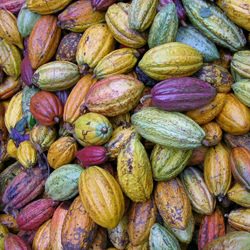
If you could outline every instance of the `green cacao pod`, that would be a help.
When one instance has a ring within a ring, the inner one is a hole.
[[[233,84],[232,87],[234,93],[239,100],[247,106],[250,107],[250,80],[249,80],[245,79],[247,80],[242,80]]]
[[[238,183],[237,183],[228,191],[227,195],[229,199],[237,204],[238,204],[244,207],[250,208],[250,193],[245,186]]]
[[[153,176],[154,180],[159,181],[166,181],[176,177],[178,174],[182,172],[182,170],[186,167],[191,155],[192,155],[192,150],[185,150],[166,147],[156,144],[154,147],[150,157],[152,168]]]
[[[193,120],[182,114],[177,112],[168,112],[155,108],[150,107],[143,109],[131,117],[132,123],[135,127],[137,131],[141,136],[150,141],[164,146],[172,147],[182,149],[190,149],[195,148],[200,146],[203,139],[205,135],[205,133],[198,124],[196,124]]]
[[[183,4],[188,16],[191,23],[195,26],[211,40],[221,46],[228,48],[233,51],[237,51],[246,45],[246,40],[244,35],[241,29],[236,26],[232,21],[230,21],[221,9],[215,6],[215,5],[204,0],[182,0]]]

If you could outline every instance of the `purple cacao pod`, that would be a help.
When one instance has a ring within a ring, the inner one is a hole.
[[[94,9],[99,11],[102,10],[106,10],[108,7],[116,2],[116,0],[91,0],[91,3]]]
[[[22,6],[26,1],[27,0],[1,0],[0,3],[0,9],[5,9],[15,14],[16,13],[18,13]]]
[[[106,147],[98,146],[89,146],[80,150],[76,153],[76,157],[81,163],[84,167],[88,167],[90,166],[102,164],[106,162],[108,157],[107,156],[107,152],[105,148]]]
[[[66,102],[70,92],[68,91],[70,90],[64,90],[60,91],[56,91],[55,95],[56,93],[56,95],[59,99],[63,105],[64,106]]]
[[[31,65],[28,55],[26,55],[22,61],[21,66],[21,78],[24,83],[29,86],[33,85],[32,84],[32,77],[34,72]]]
[[[191,77],[183,77],[181,78],[176,78],[165,80],[157,84],[152,88],[151,92],[152,98],[152,102],[153,106],[169,111],[187,111],[199,108],[207,104],[212,101],[216,94],[216,89],[209,84],[199,79]]]
[[[4,241],[4,249],[9,250],[31,250],[30,246],[23,240],[20,236],[12,234],[8,234]]]
[[[22,238],[22,239],[30,245],[32,245],[36,232],[35,230],[31,231],[26,231],[20,230],[22,231],[19,231],[17,235]]]

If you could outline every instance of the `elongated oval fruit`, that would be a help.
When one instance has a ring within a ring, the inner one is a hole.
[[[59,1],[55,0],[45,0],[47,1],[39,0],[27,0],[26,4],[27,4],[28,9],[29,9],[33,12],[35,12],[42,15],[52,14],[57,12],[65,8],[72,0],[63,0]]]
[[[117,226],[124,213],[125,207],[124,199],[122,191],[119,185],[113,176],[107,171],[96,166],[92,166],[94,167],[89,168],[82,172],[79,181],[79,191],[82,203],[91,218],[98,224],[103,227],[108,228],[113,228]]]
[[[204,62],[211,62],[220,58],[219,52],[217,48],[213,42],[211,41],[205,36],[197,30],[197,29],[190,25],[189,25],[185,27],[179,27],[176,37],[176,41],[179,42],[186,44],[192,47],[201,53],[204,59]]]
[[[217,116],[216,120],[219,125],[224,131],[234,135],[242,135],[250,131],[250,112],[248,108],[243,104],[232,94],[227,94],[225,104],[219,115]]]
[[[218,197],[219,201],[220,199],[221,201],[226,194],[230,186],[231,182],[231,170],[229,162],[229,153],[227,149],[221,143],[214,147],[210,147],[206,155],[204,163],[204,178],[207,186],[209,190],[213,195]]]
[[[2,0],[0,4],[0,8],[2,9],[5,9],[11,12],[12,13],[18,13],[22,6],[25,2],[25,0]]]
[[[235,0],[219,0],[215,3],[217,3],[219,7],[221,7],[226,14],[234,23],[247,30],[250,31],[250,23],[249,10],[250,4],[248,0],[239,1]]]
[[[146,35],[130,28],[129,25],[128,14],[130,10],[130,4],[124,3],[117,3],[109,7],[106,13],[105,18],[106,21],[108,26],[114,37],[118,42],[128,47],[134,48],[138,48],[143,47],[146,43]]]
[[[206,185],[201,172],[196,168],[192,167],[190,167],[186,169],[181,173],[181,180],[185,190],[191,202],[194,211],[195,211],[200,214],[203,214],[208,215],[212,213],[214,209],[215,205],[215,201],[212,195],[209,191]]]
[[[18,30],[16,17],[10,12],[6,10],[2,9],[0,9],[0,38],[2,38],[4,39],[11,44],[18,46],[21,49],[23,49],[23,43],[22,38]]]
[[[61,30],[57,25],[57,19],[55,16],[49,15],[45,15],[40,18],[36,23],[33,28],[29,37],[28,44],[28,53],[31,64],[33,69],[37,69],[37,68],[45,63],[47,63],[54,55],[58,46],[61,34]]]
[[[37,153],[36,149],[35,149],[30,141],[24,141],[22,142],[21,142],[17,149],[17,159],[21,164],[24,168],[29,168],[33,166],[37,163]]]
[[[154,86],[151,91],[152,99],[152,104],[157,107],[169,111],[187,111],[196,109],[202,107],[212,101],[216,94],[216,90],[212,86],[205,82],[196,78],[190,77],[184,77],[182,78],[178,78],[162,81]]]
[[[177,34],[178,26],[178,20],[177,11],[174,3],[171,3],[166,5],[163,9],[161,9],[155,17],[151,27],[150,29],[148,41],[149,48],[152,48],[162,44],[170,42],[174,42]]]
[[[202,56],[197,50],[185,44],[177,42],[173,42],[171,43],[163,44],[149,50],[145,53],[139,64],[140,69],[149,76],[157,80],[163,80],[168,78],[189,76],[193,74],[201,68],[203,61]]]
[[[234,23],[229,20],[223,12],[223,11],[214,5],[206,1],[202,0],[183,0],[183,4],[189,18],[193,25],[197,27],[202,32],[210,39],[214,42],[221,46],[228,48],[233,51],[236,51],[242,48],[246,44],[246,40],[241,29],[237,27]]]
[[[83,169],[80,165],[76,164],[70,164],[62,166],[51,173],[45,183],[45,192],[47,196],[54,200],[61,201],[68,200],[74,197],[78,194],[78,180]]]
[[[5,237],[4,246],[3,250],[4,249],[13,249],[28,250],[32,249],[30,247],[20,236],[12,234],[8,234],[6,238]]]
[[[233,175],[236,180],[243,185],[248,189],[250,189],[250,151],[243,147],[236,147],[231,150],[230,159],[230,164],[232,172]]]
[[[89,27],[95,24],[100,23],[105,21],[105,13],[103,12],[95,11],[92,6],[90,0],[80,0],[82,1],[77,1],[69,5],[58,17],[58,25],[63,29],[72,30],[70,31],[78,32],[82,32],[86,30]]]
[[[126,146],[122,149],[118,155],[117,162],[117,170],[119,183],[121,186],[124,192],[132,201],[137,202],[143,202],[149,199],[153,189],[153,181],[151,167],[149,159],[148,159],[146,151],[144,147],[134,134],[128,142]]]
[[[179,250],[181,249],[179,244],[176,238],[164,227],[157,223],[155,223],[151,229],[150,232],[149,242],[150,248],[152,250],[164,249],[165,250],[171,250],[176,249],[174,250]]]
[[[238,230],[242,230],[250,232],[250,209],[236,209],[231,211],[228,216],[228,223],[233,227]]]
[[[115,41],[107,25],[105,24],[95,24],[88,28],[84,33],[78,45],[76,55],[76,60],[79,66],[81,71],[84,72],[89,68],[94,68],[99,62],[102,58],[108,54],[113,50],[115,45]]]
[[[151,227],[152,227],[156,220],[157,212],[157,208],[154,201],[153,197],[150,198],[150,199],[144,202],[140,203],[132,203],[132,204],[129,211],[128,220],[128,229],[127,229],[129,237],[130,242],[135,246],[140,245],[147,241],[149,236]]]
[[[46,126],[50,126],[55,124],[59,122],[59,121],[62,116],[63,108],[61,103],[58,97],[50,92],[43,91],[39,91],[33,96],[32,97],[30,103],[30,112],[39,123]]]
[[[131,110],[137,105],[141,96],[144,87],[143,83],[134,78],[130,76],[124,75],[115,75],[117,76],[112,76],[105,79],[99,81],[94,84],[89,91],[86,97],[85,104],[89,111],[99,113],[106,116],[111,117],[129,112]]]
[[[11,97],[20,89],[21,85],[21,84],[19,79],[16,80],[12,77],[8,77],[1,83],[0,88],[0,100],[4,100],[9,98]]]
[[[125,74],[130,72],[134,67],[137,62],[138,58],[140,55],[138,51],[134,49],[130,48],[123,48],[121,49],[115,50],[110,53],[101,59],[96,66],[94,70],[94,74],[98,79],[107,77],[119,74]]]
[[[233,135],[226,133],[225,133],[223,138],[225,142],[228,146],[232,148],[237,147],[243,147],[249,150],[250,150],[250,133],[248,133],[244,135]]]
[[[232,188],[227,192],[227,196],[231,201],[235,202],[235,203],[247,208],[250,208],[250,193],[244,185],[237,183],[236,182]]]
[[[223,215],[219,209],[218,208],[212,213],[214,214],[204,216],[201,222],[199,230],[198,243],[198,249],[200,250],[204,249],[205,245],[220,237],[225,235],[225,226],[224,219]]]
[[[40,15],[29,10],[27,7],[23,6],[18,15],[17,22],[18,29],[22,37],[24,38],[30,35],[31,32],[34,26],[38,20],[41,16]]]
[[[7,75],[12,77],[16,80],[19,76],[21,72],[21,55],[19,50],[13,45],[9,43],[4,39],[0,39],[0,51],[1,49],[0,58],[0,64],[2,68],[2,69],[6,74]]]
[[[74,124],[74,127],[75,135],[79,143],[84,146],[99,145],[101,145],[107,142],[111,136],[113,129],[112,131],[112,126],[109,121],[106,117],[100,114],[94,113],[91,112],[83,115],[78,118]]]
[[[50,147],[48,151],[47,158],[48,162],[52,168],[56,169],[64,165],[69,163],[75,158],[75,154],[77,150],[77,144],[74,138],[73,138],[69,136],[63,136],[65,137],[61,137],[53,143]]]
[[[242,50],[244,51],[239,51],[236,53],[235,53],[231,62],[231,71],[236,81],[240,80],[243,78],[250,78],[250,60],[249,58],[250,54],[250,50]]]
[[[76,84],[80,77],[79,71],[77,65],[74,64],[70,62],[64,61],[55,61],[43,65],[36,70],[33,75],[32,79],[32,83],[38,87],[43,90],[49,91],[53,91],[64,90],[69,88]]]
[[[238,82],[237,82],[232,85],[232,88],[236,97],[243,103],[248,107],[250,107],[250,80],[243,80]]]
[[[203,144],[209,147],[212,146],[216,146],[221,141],[222,137],[222,131],[219,125],[215,122],[211,122],[202,126],[202,127],[206,134],[204,141],[203,139]]]
[[[187,112],[186,115],[199,124],[202,125],[212,121],[221,111],[223,108],[226,101],[226,99],[227,95],[223,93],[218,93],[214,99],[211,102],[204,106],[200,108],[190,111]]]
[[[156,14],[156,10],[158,2],[157,0],[150,0],[146,1],[142,0],[133,0],[131,4],[128,18],[129,20],[129,27],[132,29],[137,30],[141,32],[145,31],[146,29],[150,27],[150,26],[153,21]]]
[[[64,220],[61,233],[62,249],[89,249],[94,239],[96,233],[97,227],[96,223],[91,219],[83,205],[80,197],[78,195],[74,200],[70,207]]]
[[[172,147],[182,149],[192,149],[200,146],[205,134],[201,127],[192,120],[186,116],[180,113],[174,112],[168,112],[154,108],[145,108],[140,111],[131,117],[132,123],[135,127],[137,131],[141,136],[150,141],[164,146]]]
[[[153,176],[154,180],[159,181],[166,181],[176,177],[178,175],[179,175],[186,166],[192,154],[192,150],[185,150],[166,147],[156,144],[153,149],[150,157],[152,168]]]

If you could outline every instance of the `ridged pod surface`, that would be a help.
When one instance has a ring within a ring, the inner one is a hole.
[[[135,246],[140,245],[147,241],[149,236],[151,227],[152,227],[156,220],[157,212],[157,208],[153,198],[152,196],[150,199],[144,202],[138,203],[132,203],[132,204],[129,210],[128,219],[128,227],[127,229],[129,237],[130,242]]]
[[[27,0],[26,2],[28,9],[29,9],[33,12],[35,12],[42,15],[52,14],[57,12],[65,8],[72,0],[59,0],[61,1],[53,0]]]
[[[8,234],[8,235],[5,240],[4,243],[4,248],[2,249],[8,249],[25,250],[31,250],[30,246],[20,237],[17,235],[12,234]]]
[[[245,209],[240,208],[240,209],[233,210],[229,213],[228,218],[228,223],[234,228],[238,230],[242,230],[250,232],[250,209],[248,208],[243,208]]]
[[[139,64],[140,69],[149,76],[156,80],[163,80],[168,78],[189,76],[194,74],[195,72],[199,70],[203,63],[202,55],[195,49],[185,44],[177,42],[173,42],[171,43],[167,43],[153,48],[147,51],[144,55]]]
[[[150,27],[150,26],[153,21],[156,14],[156,10],[158,2],[157,0],[150,0],[146,1],[142,0],[133,0],[130,7],[129,16],[128,14],[129,22],[129,27],[132,29],[137,30],[141,32],[145,31],[146,29]]]
[[[61,166],[69,163],[75,158],[75,154],[77,150],[77,144],[74,138],[73,138],[69,136],[63,136],[65,137],[61,137],[53,143],[50,147],[48,151],[47,158],[48,162],[52,168],[56,169],[57,168],[61,167]]]
[[[219,125],[215,122],[210,122],[206,124],[202,126],[202,127],[206,134],[205,139],[203,141],[203,145],[205,145],[209,147],[212,146],[216,146],[222,139],[222,135],[223,133]]]
[[[225,104],[219,115],[217,116],[216,121],[223,130],[228,133],[235,135],[243,135],[250,131],[250,110],[243,104],[232,94],[227,94]]]
[[[126,146],[122,149],[118,155],[117,162],[117,170],[119,183],[121,186],[124,192],[132,201],[137,202],[143,202],[149,199],[153,189],[153,181],[151,167],[145,148],[134,134],[128,142]]]
[[[237,183],[235,183],[227,193],[227,197],[232,201],[235,202],[235,203],[247,208],[250,208],[250,193],[244,185]]]
[[[201,224],[199,229],[198,244],[198,249],[200,250],[204,249],[205,245],[220,237],[225,235],[225,226],[224,219],[223,215],[219,209],[218,208],[212,213],[214,214],[204,216],[201,222]]]
[[[31,64],[33,69],[37,69],[37,68],[45,63],[47,63],[54,55],[58,46],[61,34],[61,30],[57,25],[57,19],[55,16],[49,15],[45,15],[40,18],[36,23],[33,28],[29,37],[28,44],[28,53]]]
[[[84,207],[88,213],[91,218],[98,224],[103,227],[108,228],[113,228],[117,226],[120,220],[123,216],[125,208],[125,204],[123,194],[121,189],[119,185],[113,176],[107,171],[96,166],[92,166],[94,167],[89,168],[82,172],[79,181],[79,191],[82,202]]]
[[[16,157],[19,162],[20,162],[23,167],[27,169],[27,168],[31,168],[33,166],[37,163],[37,152],[33,145],[30,141],[24,141],[20,143],[17,149],[17,155]]]
[[[62,228],[61,237],[63,249],[77,249],[88,250],[91,245],[96,233],[97,227],[95,223],[90,217],[83,206],[83,205],[79,196],[74,199],[74,200],[69,208],[66,216],[64,220]]]
[[[166,147],[156,144],[153,149],[150,157],[152,168],[153,176],[154,180],[159,181],[166,181],[176,177],[186,166],[189,160],[192,153],[192,150],[185,150]]]
[[[99,113],[106,116],[111,117],[126,113],[133,109],[138,103],[142,93],[144,87],[143,83],[134,78],[130,76],[124,75],[116,75],[104,79],[97,82],[91,87],[86,97],[85,105],[89,111]]]
[[[248,133],[244,135],[232,135],[228,133],[225,133],[223,138],[225,142],[228,146],[232,148],[237,147],[243,147],[249,150],[250,150],[250,133]]]
[[[67,61],[55,61],[43,65],[38,68],[34,73],[33,77],[32,78],[32,83],[38,87],[43,90],[50,91],[55,91],[64,90],[70,88],[77,83],[77,82],[80,78],[79,70],[78,69],[77,65]]]
[[[200,125],[202,125],[212,121],[217,115],[219,115],[225,104],[227,95],[224,93],[218,93],[212,101],[208,104],[200,108],[190,111],[189,111],[185,114]]]
[[[156,186],[154,194],[155,202],[159,212],[165,223],[169,225],[171,228],[182,229],[182,230],[186,228],[191,215],[192,214],[191,209],[191,205],[188,197],[179,179],[175,178],[166,182],[158,182]]]
[[[11,12],[12,13],[18,13],[19,9],[20,10],[22,6],[25,2],[25,0],[2,0],[0,4],[0,8],[3,9],[5,9]]]
[[[19,76],[21,72],[21,56],[20,52],[17,48],[17,47],[9,43],[4,39],[0,39],[0,51],[1,49],[0,58],[0,64],[3,70],[6,74],[6,75],[11,76],[15,79],[17,79]]]
[[[109,28],[113,35],[116,40],[120,43],[128,47],[134,48],[138,48],[143,47],[146,43],[146,35],[130,28],[129,23],[128,14],[130,10],[130,4],[124,3],[117,3],[109,7],[107,13],[106,11],[105,19]]]
[[[90,0],[80,0],[82,1],[77,1],[69,5],[58,17],[58,25],[63,29],[72,30],[70,31],[78,32],[82,32],[86,30],[86,29],[94,24],[100,23],[105,21],[105,15],[103,12],[95,11],[92,6]]]
[[[0,88],[0,100],[4,100],[10,98],[20,89],[21,85],[21,84],[18,78],[16,81],[13,77],[8,77],[1,83]]]
[[[214,210],[215,205],[215,201],[212,195],[209,191],[206,185],[201,172],[196,168],[192,167],[189,167],[182,172],[180,176],[181,176],[181,180],[187,194],[191,202],[194,211],[200,214],[204,214],[207,215],[211,214]]]
[[[242,78],[250,78],[250,50],[241,50],[243,51],[239,51],[233,55],[233,58],[231,62],[231,71],[236,81],[240,80]]]
[[[188,16],[191,23],[204,33],[211,40],[221,46],[228,48],[233,51],[236,51],[242,48],[246,44],[246,40],[241,29],[240,29],[232,22],[228,19],[221,9],[210,3],[206,1],[202,0],[183,0],[183,4]]]
[[[164,146],[172,147],[182,149],[192,149],[200,146],[203,139],[206,133],[200,128],[198,124],[186,116],[180,113],[176,112],[168,112],[155,108],[145,108],[140,111],[131,117],[132,123],[135,127],[137,131],[141,136],[150,141]]]
[[[230,186],[231,182],[231,170],[229,160],[229,152],[227,148],[222,144],[221,143],[216,146],[212,147],[210,147],[206,154],[205,160],[204,163],[204,178],[207,186],[209,190],[213,195],[218,197],[219,201],[220,199],[221,201],[226,194]]]
[[[250,107],[250,80],[242,80],[238,82],[237,82],[232,85],[232,88],[236,97],[244,104],[248,107]]]

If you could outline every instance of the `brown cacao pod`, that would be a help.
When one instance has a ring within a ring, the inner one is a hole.
[[[232,148],[237,147],[243,147],[249,150],[250,150],[250,133],[243,135],[238,135],[240,136],[234,135],[230,135],[232,134],[225,133],[223,138],[227,145]]]
[[[107,233],[106,229],[105,229],[101,227],[99,227],[97,231],[96,236],[92,244],[92,250],[99,250],[106,249],[107,247]]]
[[[5,125],[4,119],[5,109],[3,104],[2,103],[1,101],[0,104],[0,141],[6,141],[8,136],[8,131]]]
[[[250,129],[250,110],[243,104],[232,94],[227,94],[225,104],[219,115],[218,115],[216,120],[219,125],[224,131],[234,135],[242,135],[247,133]]]
[[[44,91],[40,91],[33,95],[30,102],[30,111],[36,120],[41,124],[46,126],[50,126],[55,124],[58,123],[63,114],[63,107],[58,97],[54,94],[49,92]]]
[[[17,209],[21,208],[27,204],[43,192],[45,181],[47,177],[47,173],[43,172],[45,171],[41,169],[38,167],[34,167],[36,168],[31,168],[28,172],[24,171],[18,174],[9,184],[5,190],[5,191],[2,198],[3,203],[8,206]]]
[[[250,189],[250,152],[248,149],[241,147],[236,147],[231,150],[230,159],[230,164],[232,172],[233,175],[236,180],[243,185],[248,189]]]
[[[187,226],[189,218],[191,215],[191,205],[187,195],[179,179],[176,178],[169,181],[163,182],[159,182],[157,183],[154,195],[156,205],[161,216],[165,222],[165,223],[174,228],[179,229],[185,229]]]
[[[202,164],[204,161],[207,150],[208,152],[208,147],[202,146],[199,147],[193,150],[192,154],[188,163],[188,166],[192,166]]]
[[[211,122],[202,126],[203,130],[205,131],[206,135],[203,141],[203,145],[208,146],[208,147],[217,145],[221,140],[222,138],[222,131],[219,125],[215,122]]]
[[[30,246],[20,237],[16,235],[12,234],[9,234],[5,239],[4,245],[4,249],[9,250],[31,250]]]
[[[128,220],[129,218],[128,227],[128,233],[130,242],[135,246],[138,245],[142,244],[147,241],[149,236],[151,227],[152,227],[156,220],[157,212],[157,208],[154,201],[153,197],[151,197],[148,201],[140,203],[132,203],[132,205],[129,210],[129,214]]]
[[[4,100],[9,98],[13,96],[20,88],[21,86],[21,84],[18,78],[16,81],[13,77],[7,77],[0,85],[0,100]]]
[[[225,235],[225,228],[224,219],[223,215],[219,209],[218,208],[212,213],[214,214],[204,216],[201,222],[200,229],[199,227],[198,245],[198,249],[200,250],[204,249],[205,245],[217,238]]]
[[[88,214],[84,208],[79,195],[73,202],[70,207],[64,221],[62,229],[62,234],[61,234],[63,249],[78,249],[87,250],[91,245],[94,239],[96,233],[97,227],[94,221],[90,218]]]
[[[17,223],[20,229],[23,230],[32,230],[36,229],[41,226],[44,222],[51,218],[58,204],[58,202],[56,202],[51,199],[40,199],[35,201],[34,201],[29,204],[21,210],[17,217]]]
[[[54,55],[58,46],[60,39],[61,34],[61,30],[57,25],[57,18],[54,16],[50,15],[47,15],[43,16],[38,20],[33,28],[28,41],[28,53],[31,64],[33,69],[37,69],[40,66],[48,62]]]

